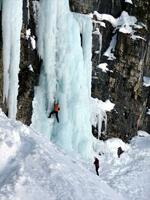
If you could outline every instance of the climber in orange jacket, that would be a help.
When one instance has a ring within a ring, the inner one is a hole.
[[[60,109],[59,106],[58,102],[57,104],[55,100],[54,105],[54,107],[52,112],[49,114],[48,118],[50,118],[52,114],[55,114],[57,121],[59,124],[59,120],[58,113]]]

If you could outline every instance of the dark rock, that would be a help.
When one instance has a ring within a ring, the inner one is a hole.
[[[32,124],[31,123],[32,111],[32,103],[34,96],[34,88],[38,83],[40,71],[41,61],[37,53],[37,50],[32,48],[30,37],[27,39],[25,33],[26,35],[26,30],[29,29],[31,30],[31,36],[35,36],[35,41],[36,39],[36,23],[34,17],[34,12],[33,7],[32,0],[29,1],[29,8],[28,9],[27,7],[27,0],[25,0],[23,4],[23,26],[21,36],[21,57],[20,64],[19,83],[18,102],[18,106],[17,119],[28,125]],[[29,66],[31,66],[33,70],[32,72],[29,68]],[[28,18],[28,11],[30,14],[29,19]],[[28,10],[29,9],[30,13]]]

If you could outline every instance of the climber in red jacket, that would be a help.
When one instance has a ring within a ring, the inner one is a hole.
[[[48,118],[50,118],[52,114],[55,114],[57,121],[59,124],[59,120],[58,113],[60,109],[59,106],[58,102],[57,104],[55,100],[54,105],[54,107],[52,112],[49,114]]]

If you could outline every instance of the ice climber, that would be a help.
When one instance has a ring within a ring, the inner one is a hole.
[[[59,106],[58,102],[57,104],[55,100],[54,105],[54,107],[52,112],[49,114],[48,118],[50,118],[52,114],[55,114],[57,121],[59,124],[59,120],[58,113],[60,109]]]
[[[98,158],[95,157],[95,160],[93,164],[95,165],[96,174],[99,176],[99,171],[98,173],[99,166],[99,162]]]

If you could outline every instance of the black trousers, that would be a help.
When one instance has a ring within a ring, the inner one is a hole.
[[[99,174],[98,169],[100,168],[96,167],[95,166],[96,173],[99,177]]]
[[[58,112],[57,111],[53,111],[49,114],[48,118],[51,118],[51,115],[55,114],[57,121],[59,124]]]

